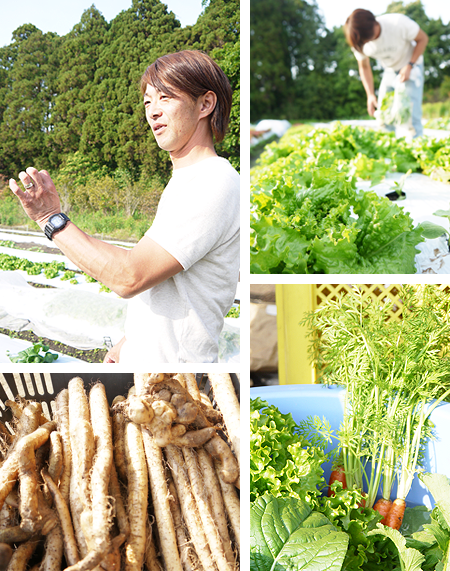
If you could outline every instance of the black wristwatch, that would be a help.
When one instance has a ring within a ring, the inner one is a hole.
[[[53,239],[53,235],[64,228],[69,220],[66,214],[61,213],[50,216],[44,229],[44,232],[48,239],[51,240]]]
[[[411,67],[412,69],[414,67],[415,63],[410,61],[409,64]]]

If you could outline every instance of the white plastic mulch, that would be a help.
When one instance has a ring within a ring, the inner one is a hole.
[[[43,273],[36,276],[29,275],[24,271],[0,271],[0,327],[16,331],[31,330],[38,336],[53,339],[82,350],[86,350],[105,347],[105,341],[115,344],[123,337],[126,314],[127,300],[122,299],[113,293],[100,292],[100,285],[96,283],[88,283],[83,276],[76,274],[77,284],[73,284],[58,277],[49,279]],[[64,261],[67,269],[76,269],[73,263],[60,253],[50,253],[20,250],[20,243],[33,242],[37,247],[52,244],[39,233],[18,233],[0,230],[0,240],[16,242],[18,248],[0,247],[0,252],[38,262]],[[219,342],[219,362],[240,362],[240,320],[227,318]],[[0,362],[5,358],[6,348],[15,353],[14,346],[19,342],[6,337],[0,340]],[[34,288],[28,282],[52,286],[52,288]],[[240,300],[239,286],[235,299]],[[28,342],[20,342],[30,346]],[[59,359],[57,363],[65,362]]]

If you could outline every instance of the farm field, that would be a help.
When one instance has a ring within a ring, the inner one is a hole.
[[[252,171],[251,214],[251,273],[328,273],[369,274],[376,273],[445,274],[450,272],[450,259],[448,246],[450,191],[450,150],[448,131],[431,130],[425,137],[411,141],[369,128],[374,122],[353,121],[349,122],[293,126],[277,141],[267,145]]]

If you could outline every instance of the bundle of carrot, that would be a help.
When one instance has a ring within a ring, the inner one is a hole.
[[[200,392],[194,374],[135,374],[135,383],[127,397],[118,395],[110,408],[102,383],[94,384],[87,395],[82,378],[76,377],[56,396],[53,422],[44,417],[40,403],[22,400],[7,401],[14,415],[14,434],[4,426],[0,426],[1,461],[0,472],[0,571],[23,571],[30,566],[41,571],[89,571],[142,571],[236,571],[239,566],[239,500],[236,488],[239,484],[239,404],[229,375],[209,375],[217,408],[213,407],[208,397]]]
[[[328,301],[306,319],[313,329],[312,351],[314,359],[326,382],[345,387],[343,420],[338,433],[339,444],[338,453],[339,461],[335,462],[332,478],[340,481],[349,489],[363,490],[365,507],[373,507],[383,516],[382,523],[397,530],[401,526],[407,498],[415,475],[420,472],[424,446],[432,434],[430,415],[442,401],[450,397],[450,292],[433,285],[412,287],[407,285],[401,289],[402,311],[401,319],[390,319],[393,302],[372,300],[355,286],[351,292],[337,300]],[[397,479],[397,495],[392,502],[390,494]],[[376,501],[381,486],[383,497]]]

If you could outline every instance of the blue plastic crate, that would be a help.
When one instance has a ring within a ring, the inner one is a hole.
[[[324,385],[286,385],[251,388],[250,397],[255,398],[259,397],[278,408],[283,413],[291,413],[293,418],[297,423],[309,416],[325,417],[329,422],[333,431],[337,431],[343,418],[344,400],[344,389],[337,387],[328,387]],[[426,450],[423,467],[426,472],[441,473],[450,478],[450,455],[449,451],[450,429],[450,403],[441,403],[432,413],[430,417],[435,426],[435,440],[429,441]],[[416,476],[407,499],[408,505],[424,505],[429,508],[434,505],[432,497]],[[331,461],[324,465],[324,477],[328,481],[331,471]],[[328,452],[337,445],[337,440],[327,448]],[[396,484],[393,489],[392,497],[396,495]]]

